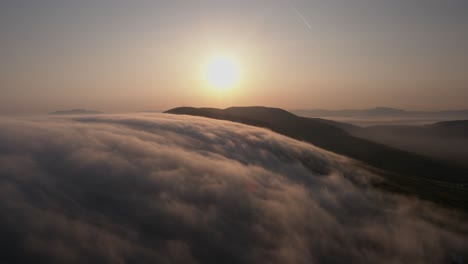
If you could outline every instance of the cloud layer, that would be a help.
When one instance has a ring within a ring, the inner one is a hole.
[[[25,119],[0,119],[0,262],[15,263],[297,263],[438,263],[464,256],[468,250],[468,226],[460,215],[417,200],[390,195],[364,186],[367,181],[379,179],[360,168],[353,162],[310,145],[287,138],[265,130],[228,122],[200,118],[157,114],[139,114]],[[362,182],[358,188],[350,180]]]

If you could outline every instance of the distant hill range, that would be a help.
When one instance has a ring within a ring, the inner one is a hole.
[[[372,109],[352,110],[325,110],[321,109],[301,110],[292,110],[292,112],[296,114],[301,116],[312,117],[389,117],[412,118],[425,118],[429,117],[434,118],[451,118],[468,119],[468,110],[440,111],[407,111],[405,110],[387,107],[377,107]]]
[[[92,114],[102,114],[102,112],[93,110],[81,109],[73,109],[69,110],[62,110],[49,113],[51,115],[75,115]]]
[[[438,122],[433,124],[416,126],[388,125],[384,125],[364,127],[343,127],[352,135],[380,143],[403,150],[423,155],[434,157],[451,163],[455,163],[461,165],[468,166],[468,120],[458,120],[456,121],[450,121]]]
[[[233,107],[225,109],[182,107],[169,110],[164,113],[199,116],[230,121],[266,128],[289,137],[308,142],[327,150],[361,161],[370,166],[369,169],[373,170],[377,169],[379,174],[390,180],[380,186],[388,190],[407,193],[419,196],[423,198],[447,205],[458,207],[468,211],[468,163],[462,163],[457,164],[426,155],[411,152],[404,149],[383,144],[384,140],[377,140],[365,134],[366,128],[324,119],[301,117],[281,109],[262,107]],[[432,125],[428,128],[442,135],[455,133],[459,133],[455,127],[465,127],[465,121],[457,123],[447,122]]]

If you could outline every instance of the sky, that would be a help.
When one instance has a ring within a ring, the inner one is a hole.
[[[468,2],[464,0],[398,0],[386,1],[364,0],[269,0],[244,0],[232,1],[216,0],[153,1],[95,0],[69,1],[65,0],[19,1],[0,1],[0,114],[29,113],[41,113],[70,108],[85,108],[111,112],[151,110],[164,110],[182,105],[220,107],[235,105],[265,105],[289,109],[310,108],[340,109],[388,106],[415,110],[468,109]],[[240,74],[234,86],[224,90],[216,89],[204,80],[204,66],[215,54],[222,54],[235,59]]]

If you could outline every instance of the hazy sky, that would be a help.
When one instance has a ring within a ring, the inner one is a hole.
[[[325,0],[321,1],[307,0],[238,0],[234,1],[212,0],[158,1],[88,0],[72,1],[60,0],[0,1],[0,113],[46,112],[55,110],[80,107],[108,111],[161,110],[183,105],[223,107],[233,105],[264,105],[288,108],[364,108],[378,106],[390,106],[411,109],[445,109],[468,108],[468,1],[464,0]],[[241,77],[237,86],[224,92],[215,90],[202,80],[203,68],[209,58],[220,53],[234,57],[239,65]]]

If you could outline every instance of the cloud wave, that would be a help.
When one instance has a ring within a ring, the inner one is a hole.
[[[12,119],[0,119],[0,248],[0,262],[15,263],[297,263],[439,263],[465,256],[468,251],[468,226],[461,215],[418,200],[392,195],[361,185],[379,178],[356,166],[355,162],[304,143],[287,138],[266,130],[228,122],[201,118],[158,114],[136,114]],[[349,179],[363,183],[356,187]]]

